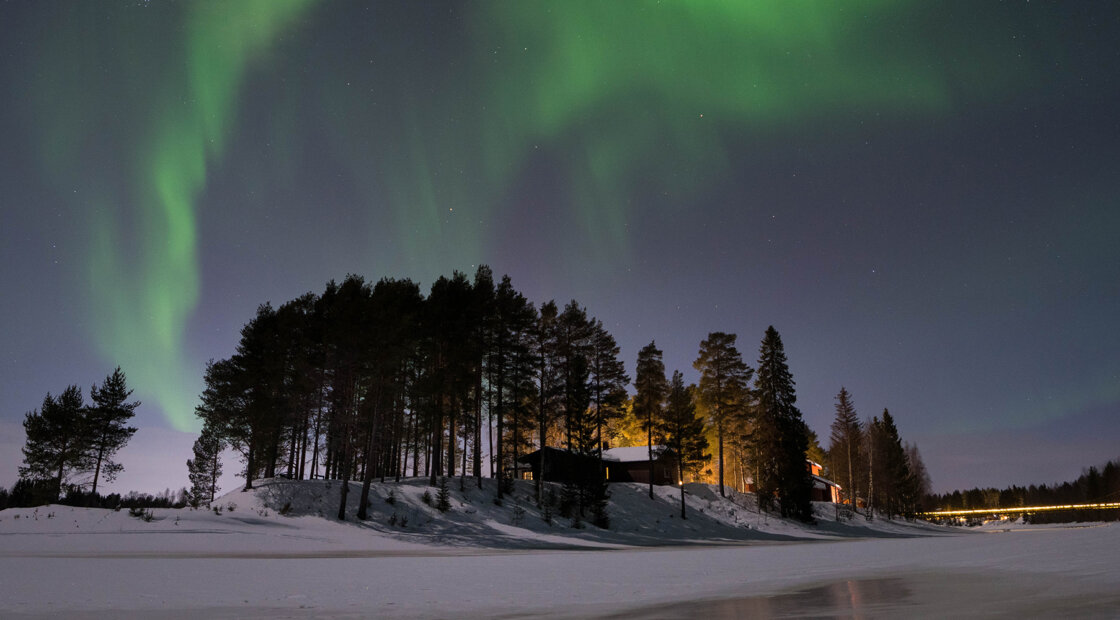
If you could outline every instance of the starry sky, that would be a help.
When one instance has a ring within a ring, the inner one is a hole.
[[[14,483],[23,414],[72,382],[87,388],[121,364],[139,399],[145,469],[167,466],[169,487],[182,486],[205,362],[232,354],[240,329],[261,302],[281,303],[348,274],[413,278],[426,289],[436,277],[487,263],[535,302],[576,299],[616,335],[631,373],[638,349],[654,339],[672,368],[694,381],[697,346],[710,330],[734,332],[750,364],[768,324],[782,333],[805,421],[826,441],[836,393],[845,385],[863,418],[891,409],[903,437],[921,448],[936,490],[1062,481],[1120,455],[1120,10],[1112,3],[811,1],[609,2],[308,2],[301,0],[190,1],[0,3],[0,415],[0,485]]]

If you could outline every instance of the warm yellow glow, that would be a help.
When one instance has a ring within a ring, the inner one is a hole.
[[[1056,511],[1063,510],[1120,509],[1120,502],[1107,503],[1079,504],[999,508],[937,511],[919,513],[919,516],[928,517],[965,516],[972,515],[1012,514]]]

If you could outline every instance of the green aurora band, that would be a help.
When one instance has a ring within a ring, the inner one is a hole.
[[[152,75],[166,75],[167,81],[144,88],[154,96],[144,102],[149,108],[133,111],[148,122],[140,125],[136,143],[120,149],[133,161],[117,161],[113,165],[132,172],[131,187],[116,194],[100,191],[87,213],[91,232],[87,277],[94,320],[93,335],[103,356],[123,367],[142,394],[153,396],[169,423],[177,430],[190,430],[197,424],[192,412],[198,396],[192,389],[201,370],[185,357],[185,326],[199,298],[200,281],[196,233],[196,198],[205,185],[208,167],[219,164],[226,138],[236,114],[239,87],[247,70],[308,5],[307,0],[240,0],[236,2],[191,2],[178,7],[162,6],[158,10],[182,10],[185,40],[168,61],[171,69],[157,70]],[[89,153],[48,151],[47,159],[65,167],[80,169],[84,164],[73,159]],[[135,47],[124,44],[125,52],[146,53],[148,40]],[[60,135],[48,143],[58,146],[77,135]],[[137,36],[139,24],[129,24],[123,37]],[[70,127],[79,135],[82,128]],[[131,56],[120,61],[135,62]]]
[[[908,118],[934,115],[1005,92],[1025,76],[1001,68],[1003,36],[979,37],[964,24],[930,34],[921,3],[857,0],[841,3],[804,0],[681,2],[533,2],[517,0],[458,5],[468,13],[460,34],[467,50],[414,47],[417,34],[395,24],[377,24],[365,54],[331,48],[339,56],[296,73],[269,113],[279,154],[244,183],[279,188],[298,182],[298,132],[314,131],[326,141],[365,208],[385,218],[370,229],[394,244],[370,249],[379,266],[410,267],[405,273],[433,275],[476,262],[497,239],[484,222],[512,205],[510,195],[535,152],[547,152],[566,193],[558,199],[587,238],[570,251],[585,260],[629,261],[628,220],[656,208],[697,208],[704,187],[734,173],[728,158],[737,147],[771,140],[778,130],[843,113]],[[84,5],[85,17],[68,18],[44,43],[45,66],[64,75],[78,53],[124,69],[125,77],[78,76],[78,86],[61,85],[48,69],[35,85],[42,108],[42,155],[47,169],[79,174],[91,190],[81,207],[90,220],[88,279],[95,319],[92,334],[105,358],[122,365],[143,394],[154,397],[175,429],[191,429],[200,372],[183,352],[187,325],[199,299],[198,200],[236,125],[242,81],[309,9],[304,0],[240,0],[159,5],[128,12],[116,35],[126,43],[111,47],[89,41],[89,28],[100,7]],[[97,123],[132,161],[87,163]],[[320,6],[304,26],[329,23],[324,16],[346,11],[337,4]],[[352,77],[371,68],[370,88],[348,88]],[[310,111],[328,126],[302,129],[298,121]],[[131,171],[126,188],[109,183],[115,168]],[[285,39],[287,45],[310,45],[321,32]],[[658,203],[635,203],[644,191],[672,197]],[[173,20],[145,21],[144,11],[174,12]],[[150,75],[162,76],[154,86],[143,82]]]

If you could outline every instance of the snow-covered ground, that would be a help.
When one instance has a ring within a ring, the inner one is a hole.
[[[547,525],[530,500],[531,484],[522,483],[498,506],[489,480],[480,492],[469,479],[466,494],[451,480],[451,511],[440,513],[423,502],[425,480],[373,486],[368,522],[354,523],[360,486],[351,485],[350,522],[336,522],[339,483],[264,481],[256,491],[228,493],[210,510],[154,510],[149,522],[115,511],[54,506],[0,511],[0,617],[51,615],[114,617],[349,617],[634,616],[641,617],[841,615],[883,616],[1038,615],[1120,616],[1120,581],[1116,569],[1120,526],[1041,528],[1005,523],[970,530],[857,518],[836,523],[832,506],[818,505],[818,525],[804,526],[757,514],[749,496],[726,500],[710,487],[688,484],[689,519],[679,519],[679,489],[664,486],[651,501],[641,485],[612,485],[611,529],[572,528],[566,518]]]

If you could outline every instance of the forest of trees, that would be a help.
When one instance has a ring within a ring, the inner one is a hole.
[[[9,495],[12,501],[27,505],[58,501],[66,495],[81,496],[85,502],[98,498],[98,486],[101,481],[113,481],[123,467],[113,459],[115,453],[127,443],[137,429],[127,425],[139,403],[127,401],[133,392],[127,386],[125,375],[118,366],[98,387],[95,383],[90,390],[91,404],[85,404],[80,386],[67,386],[57,397],[47,393],[40,408],[27,413],[23,423],[26,439],[23,449],[24,463],[19,469],[20,478]]]
[[[362,481],[363,501],[372,481],[404,476],[457,477],[459,485],[480,484],[483,477],[507,477],[517,458],[545,445],[600,458],[604,444],[650,446],[667,444],[683,455],[681,477],[704,478],[712,470],[700,470],[708,460],[736,489],[755,479],[783,514],[809,520],[809,478],[804,459],[815,442],[794,404],[793,382],[778,333],[770,327],[761,346],[758,373],[743,362],[732,334],[714,332],[702,343],[695,367],[702,373],[699,386],[684,386],[677,376],[671,382],[653,342],[639,354],[632,398],[626,394],[630,380],[613,336],[575,300],[562,307],[550,301],[534,307],[504,276],[498,283],[484,265],[470,278],[461,273],[437,279],[426,296],[409,280],[384,279],[373,285],[354,275],[274,308],[265,303],[244,327],[234,356],[208,363],[198,414],[204,427],[189,464],[192,502],[203,503],[214,497],[222,450],[230,447],[242,455],[247,489],[257,477],[321,478]],[[598,481],[578,492],[579,509],[592,509],[604,499],[604,486]],[[543,481],[537,481],[537,502],[543,501]],[[346,518],[343,497],[337,517]],[[716,459],[708,453],[708,443],[716,447]]]
[[[1063,505],[1120,502],[1120,462],[1110,461],[1100,468],[1089,466],[1075,481],[1049,485],[1010,486],[1003,489],[989,488],[975,488],[964,491],[957,490],[950,493],[927,495],[926,502],[931,509],[942,510],[959,510]],[[1082,510],[1031,514],[1028,520],[1037,523],[1079,521],[1111,521],[1120,520],[1120,510]]]
[[[412,280],[383,279],[374,285],[354,275],[276,307],[264,303],[243,329],[234,355],[206,364],[204,389],[195,413],[204,424],[187,465],[191,486],[182,500],[196,506],[215,500],[225,449],[240,453],[246,490],[257,478],[326,479],[362,482],[357,519],[364,519],[371,482],[408,476],[457,479],[460,487],[498,478],[496,501],[501,502],[518,458],[542,447],[559,448],[585,458],[601,459],[606,445],[647,445],[651,468],[658,449],[667,448],[677,457],[679,479],[718,482],[720,491],[756,489],[761,508],[810,522],[813,480],[805,459],[822,460],[845,488],[845,500],[856,507],[871,506],[887,516],[911,516],[928,490],[928,479],[916,447],[902,443],[890,412],[861,423],[845,389],[841,389],[828,453],[802,419],[780,335],[772,326],[764,334],[755,368],[744,362],[734,333],[712,332],[700,344],[694,367],[700,374],[698,385],[686,385],[678,369],[669,374],[653,341],[638,353],[632,394],[618,344],[602,323],[574,300],[562,307],[551,301],[534,306],[504,277],[496,283],[489,267],[480,266],[472,279],[459,272],[435,281],[426,296]],[[71,385],[57,397],[48,394],[40,410],[27,414],[25,464],[20,470],[20,498],[31,490],[38,501],[56,501],[66,493],[96,497],[99,480],[112,480],[122,467],[111,458],[136,431],[126,425],[136,407],[119,368],[90,392],[95,404],[86,407],[79,388]],[[564,488],[563,499],[583,518],[605,527],[607,490],[601,467]],[[349,485],[344,483],[337,516],[345,520]],[[536,502],[548,501],[543,479],[536,481]]]
[[[924,501],[930,490],[930,479],[917,446],[902,441],[893,417],[886,408],[881,415],[862,422],[855,409],[852,395],[842,386],[836,398],[835,417],[831,427],[830,444],[826,457],[829,475],[841,486],[842,502],[865,507],[869,515],[876,511],[890,518],[897,516],[911,517],[927,507]]]

